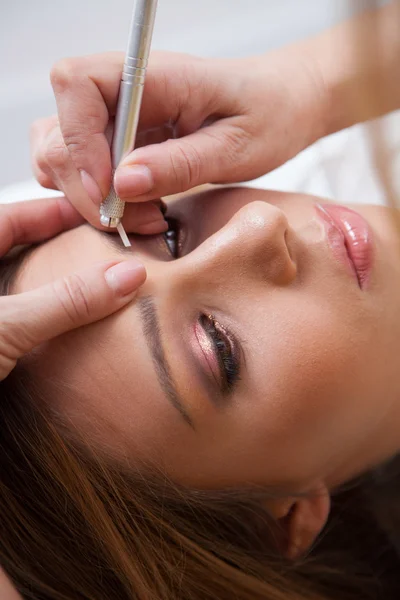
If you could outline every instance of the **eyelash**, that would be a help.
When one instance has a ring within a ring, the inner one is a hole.
[[[168,217],[164,217],[168,225],[168,230],[164,234],[164,239],[172,258],[175,259],[179,258],[181,253],[180,236],[180,224],[178,220],[174,218]],[[170,249],[172,244],[174,244],[174,248]]]
[[[211,340],[213,344],[219,363],[224,383],[224,391],[229,394],[240,379],[240,356],[239,347],[233,335],[224,327],[211,315],[202,315],[200,318],[200,323]],[[175,218],[165,217],[168,225],[168,229],[164,234],[164,239],[172,258],[177,260],[181,255],[182,248],[181,233],[181,223]]]
[[[227,393],[231,392],[236,383],[240,380],[240,361],[237,342],[234,337],[211,315],[201,315],[200,322],[206,333],[211,338],[219,362],[224,381],[224,390]]]

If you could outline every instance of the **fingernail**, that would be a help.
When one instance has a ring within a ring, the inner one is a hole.
[[[122,296],[125,296],[136,290],[146,280],[146,274],[145,267],[141,263],[134,259],[123,261],[109,268],[105,273],[105,278],[109,286],[113,291]]]
[[[100,189],[98,185],[91,175],[84,170],[80,170],[82,184],[90,198],[98,208],[103,200],[102,194]]]
[[[144,165],[134,165],[130,166],[122,166],[115,171],[114,182],[116,190],[119,196],[124,197],[134,197],[148,192],[152,189],[154,184],[152,175],[150,169]]]

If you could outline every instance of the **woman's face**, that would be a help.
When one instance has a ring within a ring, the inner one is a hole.
[[[132,249],[124,249],[118,238],[84,226],[65,233],[32,251],[20,270],[13,291],[28,290],[99,260],[135,255],[146,265],[148,277],[135,303],[102,321],[63,336],[43,346],[30,364],[49,401],[70,423],[108,451],[135,460],[155,461],[175,480],[200,487],[234,486],[248,484],[272,485],[302,491],[322,479],[333,485],[380,459],[390,446],[394,408],[399,390],[397,366],[400,334],[399,269],[397,238],[383,208],[357,208],[368,220],[373,231],[372,270],[363,285],[331,246],[340,243],[316,207],[318,198],[239,188],[214,191],[171,202],[167,213],[178,222],[178,236],[132,237]],[[386,431],[387,449],[374,442]]]

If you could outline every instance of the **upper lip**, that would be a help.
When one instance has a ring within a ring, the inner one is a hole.
[[[343,206],[326,204],[317,204],[317,211],[327,227],[328,241],[334,252],[348,259],[349,263],[361,289],[363,289],[368,280],[372,264],[372,244],[370,228],[364,218],[353,210]]]

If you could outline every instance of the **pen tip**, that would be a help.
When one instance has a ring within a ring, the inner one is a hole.
[[[120,222],[117,226],[117,230],[119,234],[123,244],[126,248],[131,247],[131,244],[123,226]]]

